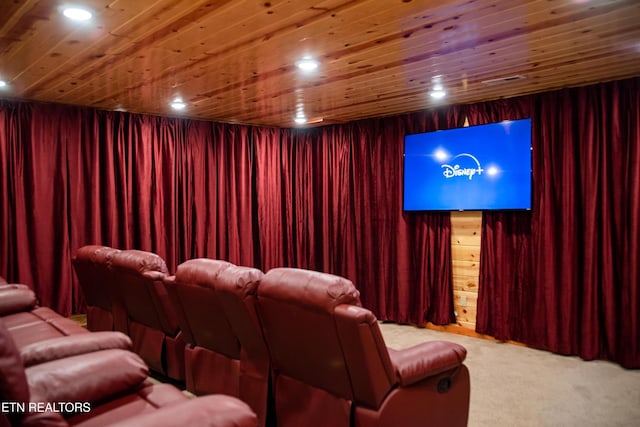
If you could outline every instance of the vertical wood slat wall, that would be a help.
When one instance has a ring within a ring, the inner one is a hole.
[[[452,255],[454,307],[456,314],[456,322],[459,326],[475,331],[479,276],[482,211],[465,211],[463,212],[451,212],[451,235]]]

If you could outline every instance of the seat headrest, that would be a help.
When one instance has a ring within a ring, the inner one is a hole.
[[[202,258],[187,260],[178,266],[175,276],[177,282],[194,284],[206,287],[211,287],[213,282],[218,274],[226,268],[233,266],[233,264],[226,261]]]
[[[122,269],[142,273],[153,271],[168,274],[168,269],[163,259],[159,255],[149,252],[138,250],[124,250],[114,254],[112,261],[112,266]]]
[[[14,313],[30,310],[36,306],[37,300],[35,293],[30,288],[25,285],[19,284],[3,284],[2,287],[0,297],[0,315],[4,316]]]
[[[302,305],[310,309],[332,312],[337,305],[346,304],[361,306],[359,292],[350,280],[339,276],[308,270],[289,268],[275,268],[266,273],[260,282],[258,289],[258,299],[262,297]]]
[[[216,278],[216,289],[229,292],[245,297],[248,295],[255,295],[257,291],[258,282],[263,278],[264,274],[261,270],[255,268],[233,265],[221,271]]]

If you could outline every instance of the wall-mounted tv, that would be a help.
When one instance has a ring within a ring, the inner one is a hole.
[[[504,210],[531,209],[531,189],[532,181],[531,158],[531,118],[454,129],[407,135],[404,141],[404,192],[403,207],[405,211]]]

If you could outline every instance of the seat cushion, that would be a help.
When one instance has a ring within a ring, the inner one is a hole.
[[[40,307],[30,311],[12,314],[2,318],[16,345],[19,349],[36,342],[48,339],[89,332],[77,323],[58,314],[46,307]]]
[[[86,413],[81,413],[71,417],[67,420],[71,426],[94,427],[100,427],[118,422],[124,421],[139,414],[154,412],[158,408],[173,405],[188,400],[188,397],[173,386],[166,384],[153,384],[148,382],[135,392],[120,397],[101,404],[93,405],[90,412]]]

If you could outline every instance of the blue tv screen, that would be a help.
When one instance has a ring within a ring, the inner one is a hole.
[[[531,209],[531,118],[490,124],[408,135],[404,138],[404,192],[403,207],[405,211],[499,210]]]

